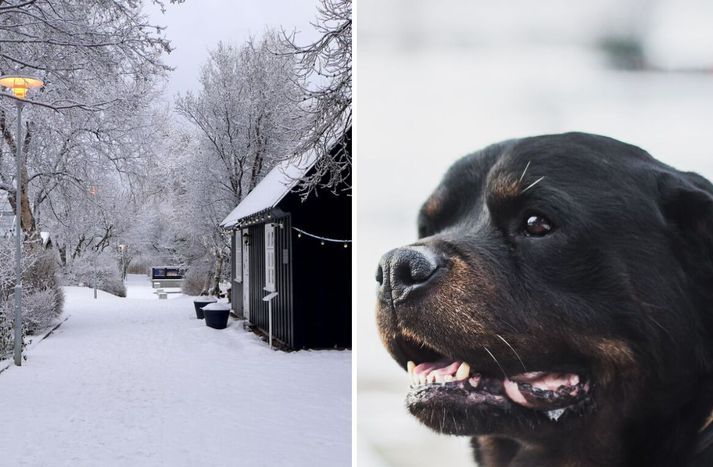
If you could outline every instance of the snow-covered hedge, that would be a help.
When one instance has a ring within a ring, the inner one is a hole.
[[[31,335],[43,330],[54,324],[62,313],[64,299],[57,275],[57,264],[54,250],[44,250],[38,245],[25,245],[23,252],[23,335]],[[14,344],[14,302],[15,268],[14,243],[10,240],[0,238],[0,355],[5,355],[10,352]]]
[[[185,275],[182,288],[182,292],[187,295],[193,296],[200,295],[207,291],[207,280],[210,276],[212,270],[210,262],[206,260],[199,260],[201,261],[196,261],[189,266]]]
[[[65,283],[69,285],[77,285],[82,284],[88,287],[94,287],[94,282],[96,278],[98,289],[120,297],[126,297],[126,288],[121,275],[116,259],[110,255],[94,254],[86,253],[85,255],[75,259],[71,265],[65,272]]]

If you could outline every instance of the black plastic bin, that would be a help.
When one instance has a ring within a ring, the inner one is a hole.
[[[197,319],[204,319],[204,313],[202,308],[208,305],[217,301],[214,297],[207,296],[203,296],[195,299],[194,301],[194,305]]]
[[[230,305],[225,303],[217,303],[213,306],[215,307],[207,306],[202,309],[205,319],[206,325],[215,329],[226,329],[230,310]]]

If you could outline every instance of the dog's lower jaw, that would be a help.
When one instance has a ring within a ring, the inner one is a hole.
[[[592,421],[590,428],[576,436],[564,435],[539,441],[521,440],[505,436],[487,435],[473,436],[471,440],[477,465],[483,467],[667,467],[674,465],[684,467],[699,467],[713,465],[713,446],[706,447],[704,452],[697,452],[699,431],[713,411],[713,402],[707,394],[697,399],[672,416],[653,417],[637,425],[618,423],[611,424],[606,421],[614,419],[612,411]]]
[[[564,449],[550,450],[541,446],[523,443],[510,438],[484,435],[473,437],[471,442],[478,467],[612,467],[623,467],[627,466],[622,453],[616,449],[612,449],[598,453],[592,453],[591,459],[583,459],[579,453],[572,449]]]
[[[610,406],[603,406],[588,417],[585,424],[567,430],[534,436],[530,433],[513,436],[501,435],[481,435],[472,437],[471,441],[478,467],[645,467],[651,467],[651,463],[632,463],[630,454],[631,442],[626,425],[616,414],[624,408],[616,409]],[[645,455],[636,460],[642,460],[649,457]]]

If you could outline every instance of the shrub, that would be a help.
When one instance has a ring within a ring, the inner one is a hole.
[[[0,304],[0,360],[11,356],[14,346],[14,301],[4,300]],[[23,337],[27,333],[23,332]],[[23,339],[23,348],[25,344]]]
[[[121,276],[117,259],[107,254],[87,253],[75,260],[65,273],[65,283],[73,285],[83,284],[93,289],[95,280],[98,289],[120,297],[126,297],[126,288]]]
[[[23,250],[23,335],[31,335],[41,331],[53,325],[61,315],[64,301],[64,297],[57,276],[56,253],[52,250],[44,250],[39,245],[26,243]],[[11,240],[3,239],[0,243],[0,354],[5,355],[12,350],[14,338],[14,301],[13,294],[15,282],[15,269],[14,244]]]
[[[150,263],[149,259],[143,256],[138,256],[131,259],[127,269],[127,273],[132,274],[148,274],[150,270]]]
[[[197,296],[207,292],[207,281],[212,271],[210,262],[206,260],[200,260],[191,264],[188,268],[185,275],[182,288],[182,292],[187,295]]]

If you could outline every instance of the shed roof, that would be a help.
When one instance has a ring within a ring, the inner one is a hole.
[[[273,168],[221,223],[221,227],[228,228],[232,227],[244,218],[262,211],[273,208],[291,191],[301,178],[305,176],[318,160],[319,156],[316,151],[309,151],[303,155],[283,161]]]

